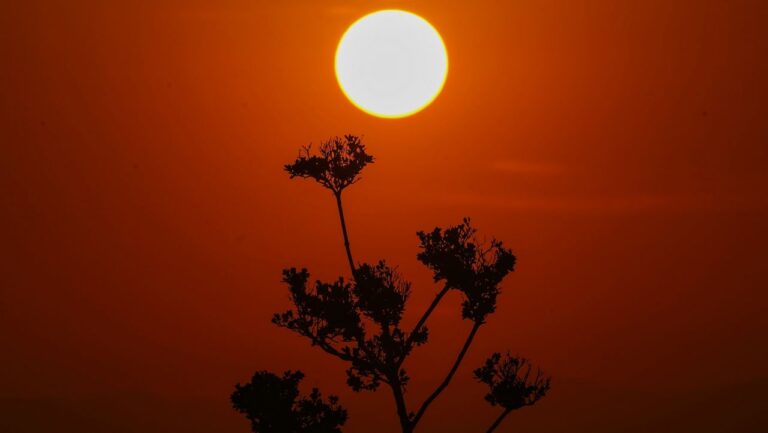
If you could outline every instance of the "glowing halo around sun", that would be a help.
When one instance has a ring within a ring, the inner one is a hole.
[[[335,56],[335,69],[337,80],[343,92],[352,103],[365,112],[382,118],[399,118],[412,115],[429,106],[440,93],[446,80],[448,69],[448,60],[446,48],[437,30],[426,20],[415,14],[400,10],[382,10],[364,16],[351,25],[341,38]]]

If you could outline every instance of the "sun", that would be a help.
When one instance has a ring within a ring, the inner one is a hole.
[[[372,115],[385,118],[399,118],[413,115],[428,106],[440,93],[445,83],[448,70],[448,58],[446,48],[440,35],[430,23],[418,15],[403,10],[382,10],[364,16],[351,25],[341,38],[335,55],[335,69],[337,80],[343,92],[354,105]]]

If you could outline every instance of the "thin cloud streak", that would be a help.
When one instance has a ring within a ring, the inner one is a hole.
[[[508,173],[532,175],[557,175],[562,173],[562,167],[554,164],[543,162],[537,162],[517,160],[507,159],[509,160],[500,160],[494,161],[490,164],[490,168],[494,171]]]
[[[468,193],[449,194],[437,197],[437,201],[443,205],[469,207],[485,207],[504,210],[515,210],[557,212],[568,212],[598,214],[606,213],[613,214],[626,214],[642,212],[670,212],[693,211],[708,211],[734,209],[754,208],[758,206],[758,202],[744,197],[732,197],[727,200],[723,200],[710,195],[661,195],[645,194],[618,196],[571,196],[549,197],[515,197],[496,195],[480,195]]]

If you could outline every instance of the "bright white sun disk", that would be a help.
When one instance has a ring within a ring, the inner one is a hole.
[[[342,90],[354,105],[367,113],[380,117],[393,118],[409,116],[428,106],[442,90],[447,74],[448,64],[447,53],[440,35],[426,20],[412,13],[399,10],[383,10],[365,16],[353,23],[343,36],[338,46],[335,61],[336,76]]]

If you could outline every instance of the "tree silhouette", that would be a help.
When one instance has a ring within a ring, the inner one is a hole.
[[[342,204],[342,193],[349,186],[359,181],[362,170],[374,161],[359,137],[347,135],[322,142],[316,154],[309,146],[302,148],[295,162],[284,167],[291,177],[312,179],[332,192],[336,201],[351,279],[340,277],[333,282],[311,281],[307,269],[288,268],[283,271],[283,281],[288,288],[293,308],[273,316],[272,323],[306,337],[312,345],[347,363],[347,384],[356,392],[377,390],[383,383],[391,390],[402,433],[412,433],[430,406],[448,386],[458,370],[478,331],[495,310],[502,280],[514,269],[516,258],[500,241],[479,242],[468,217],[455,226],[417,233],[420,250],[416,258],[432,271],[434,281],[443,286],[412,329],[403,329],[401,322],[412,285],[382,259],[374,264],[354,262]],[[333,395],[326,404],[316,388],[309,396],[298,400],[298,384],[303,377],[301,372],[286,372],[282,378],[264,371],[256,373],[250,383],[237,386],[231,398],[234,408],[250,419],[254,433],[322,433],[339,432],[348,416]],[[460,293],[463,299],[460,317],[473,325],[445,377],[415,411],[408,410],[406,390],[410,377],[403,365],[413,350],[427,342],[429,333],[426,323],[443,298],[452,290]],[[505,410],[486,431],[492,433],[511,411],[533,404],[545,395],[550,385],[550,379],[537,370],[535,377],[530,377],[531,367],[527,360],[495,353],[475,372],[475,377],[490,388],[486,401]]]
[[[299,398],[298,384],[305,376],[300,372],[286,371],[282,378],[264,370],[255,374],[249,383],[237,386],[231,398],[234,408],[245,415],[251,423],[253,433],[341,433],[340,426],[344,424],[347,418],[346,410],[338,406],[338,398],[330,395],[328,403],[324,402],[319,391],[315,388],[308,397]]]

